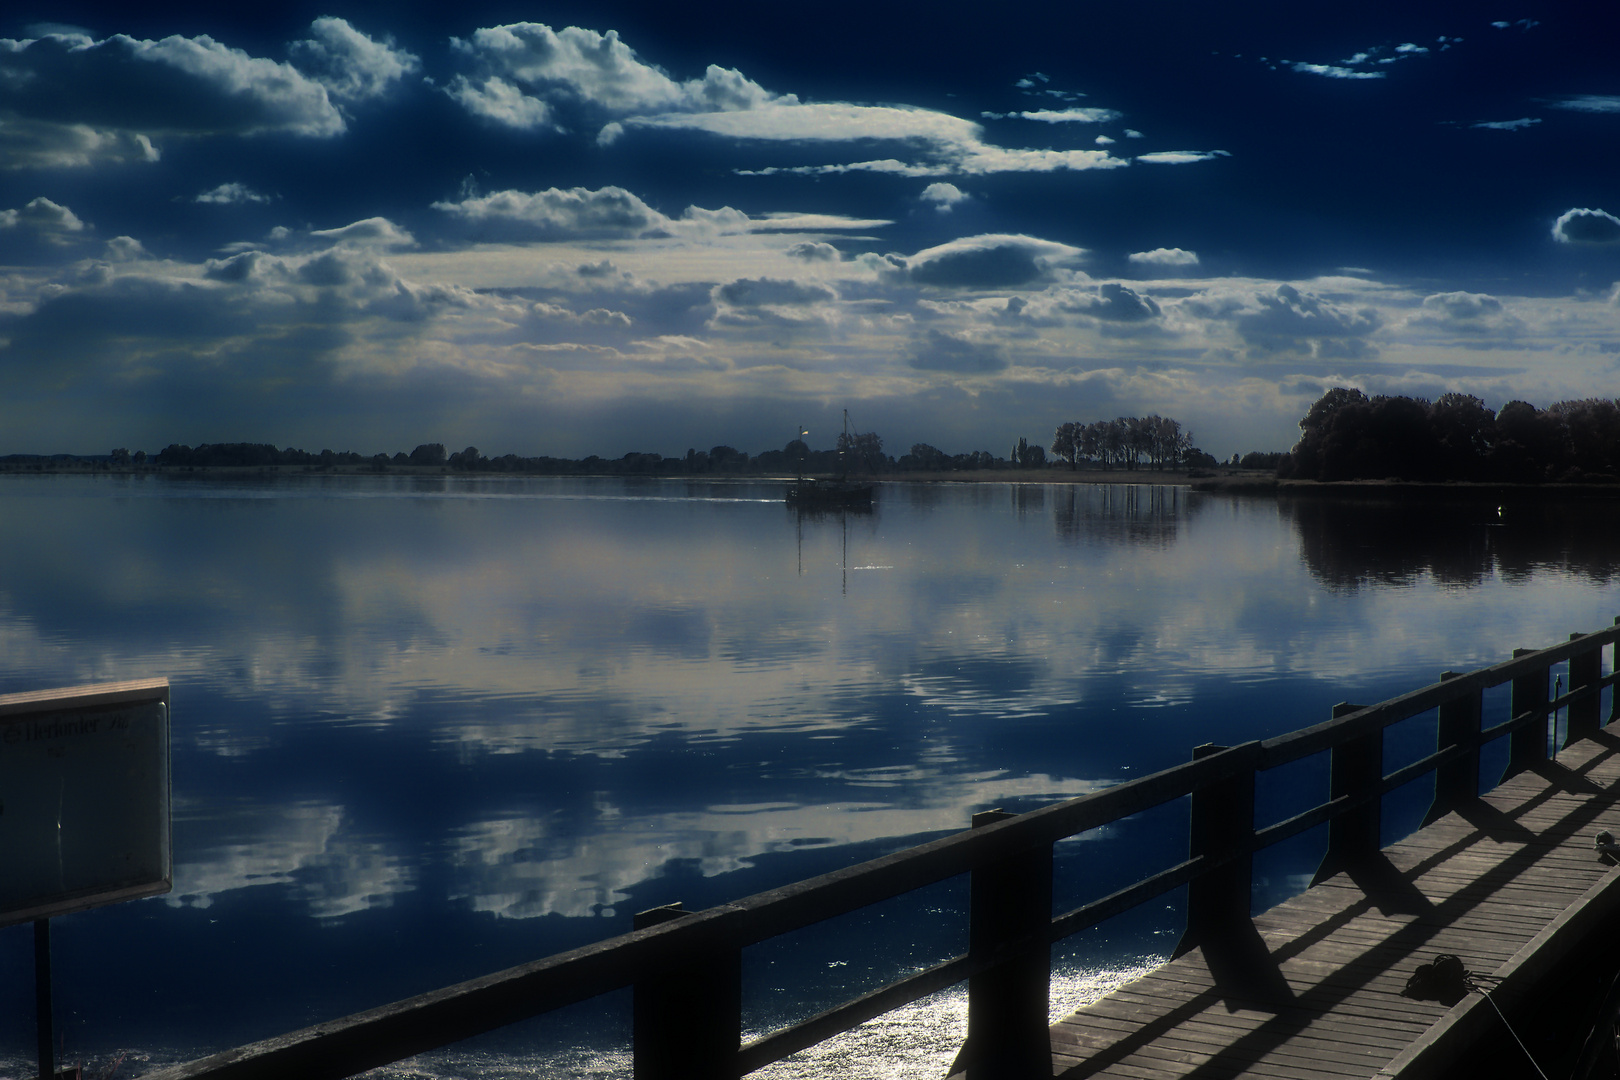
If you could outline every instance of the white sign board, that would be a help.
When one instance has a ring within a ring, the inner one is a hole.
[[[0,696],[0,926],[74,912],[119,901],[169,892],[171,885],[168,681],[149,680]]]

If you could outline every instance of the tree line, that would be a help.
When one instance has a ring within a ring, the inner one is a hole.
[[[1184,465],[1213,466],[1217,461],[1193,445],[1193,434],[1174,419],[1155,414],[1145,417],[1121,417],[1089,423],[1065,422],[1057,427],[1051,447],[1053,454],[1073,468],[1084,462],[1110,468],[1136,469],[1145,461],[1150,468],[1163,469]]]
[[[85,459],[67,455],[11,455],[0,457],[0,465],[40,467],[82,462],[102,466],[183,469],[213,468],[372,471],[420,469],[552,475],[602,475],[821,474],[1006,469],[1022,465],[983,450],[952,455],[921,442],[899,458],[884,453],[882,437],[874,432],[840,434],[833,449],[814,450],[798,438],[782,447],[754,454],[723,444],[705,450],[690,448],[681,457],[633,451],[615,459],[592,455],[578,459],[507,454],[490,458],[473,446],[449,453],[443,443],[421,444],[409,452],[366,454],[326,449],[316,452],[264,443],[170,444],[154,455],[118,447],[104,458]]]
[[[1358,389],[1337,387],[1322,396],[1299,423],[1302,437],[1277,467],[1280,477],[1328,481],[1360,479],[1451,480],[1524,483],[1559,482],[1620,482],[1620,400],[1593,398],[1557,402],[1544,410],[1515,399],[1494,412],[1475,396],[1449,392],[1434,400],[1401,396],[1368,396]]]

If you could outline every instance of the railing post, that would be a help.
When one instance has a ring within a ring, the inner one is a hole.
[[[1481,731],[1482,691],[1477,689],[1441,703],[1438,711],[1437,750],[1459,744],[1467,748],[1461,756],[1436,768],[1433,800],[1421,824],[1425,826],[1478,798],[1479,784],[1479,744]],[[1460,673],[1446,670],[1440,677],[1442,682],[1457,678]]]
[[[642,974],[633,987],[633,1075],[636,1080],[737,1080],[741,1025],[741,951],[729,948],[717,953],[688,953],[662,971]],[[635,914],[632,929],[649,928],[690,914],[679,902]]]
[[[1336,815],[1330,820],[1328,849],[1312,880],[1314,885],[1377,854],[1380,850],[1381,798],[1374,799]],[[1381,728],[1333,745],[1330,762],[1330,798],[1357,797],[1378,790],[1383,778],[1383,732]],[[1342,702],[1333,706],[1331,716],[1335,719],[1363,709],[1364,705]]]
[[[1252,754],[1249,765],[1230,777],[1195,787],[1191,794],[1188,856],[1218,858],[1241,851],[1231,862],[1192,879],[1188,886],[1187,926],[1173,954],[1178,957],[1209,942],[1237,936],[1246,926],[1252,930],[1251,916],[1253,855],[1250,846],[1254,828],[1255,771]],[[1206,743],[1193,749],[1193,760],[1199,760],[1232,748]],[[1257,752],[1258,744],[1249,744]]]
[[[1567,715],[1567,742],[1573,742],[1597,734],[1600,726],[1600,699],[1595,693],[1591,698],[1569,704]],[[1572,693],[1583,688],[1595,687],[1601,677],[1601,646],[1571,655],[1569,663],[1569,689]],[[1587,636],[1583,633],[1572,633],[1569,640],[1574,641]]]
[[[1503,781],[1531,766],[1547,759],[1547,715],[1540,722],[1528,724],[1510,733],[1509,758],[1502,777]],[[1510,716],[1515,719],[1527,712],[1545,708],[1548,700],[1548,680],[1549,668],[1544,666],[1512,680],[1510,692]],[[1532,653],[1530,649],[1514,649],[1512,655],[1516,658]]]
[[[1620,719],[1620,688],[1611,687],[1610,694],[1610,708],[1608,716],[1604,721],[1605,726],[1611,725]],[[1611,659],[1610,672],[1620,671],[1620,643],[1615,643],[1611,648]],[[1613,625],[1620,626],[1620,616],[1615,616]]]
[[[1050,927],[1052,899],[1052,848],[1047,843],[973,870],[970,876],[970,958],[993,955],[1023,938],[1036,938],[1035,943],[969,978],[968,1036],[951,1074],[964,1071],[969,1080],[1022,1080],[1051,1077],[1051,1053],[1048,1020],[1050,984],[1050,945],[1045,932]],[[997,809],[972,815],[974,829],[1016,816]]]

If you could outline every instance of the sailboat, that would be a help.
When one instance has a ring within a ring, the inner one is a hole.
[[[805,478],[801,473],[793,485],[787,489],[785,498],[788,505],[804,508],[844,508],[849,509],[870,508],[872,502],[873,484],[849,480],[846,450],[840,448],[838,476],[833,479]],[[843,412],[844,431],[841,446],[851,446],[848,409]],[[808,433],[801,428],[798,438]]]

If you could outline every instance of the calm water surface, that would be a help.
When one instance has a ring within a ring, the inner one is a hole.
[[[795,516],[773,484],[551,479],[298,477],[269,481],[0,476],[0,692],[161,675],[172,681],[175,886],[173,894],[55,920],[57,1014],[68,1057],[122,1075],[355,1011],[628,930],[632,912],[678,899],[700,908],[958,830],[981,808],[1026,809],[1185,761],[1195,744],[1261,738],[1322,720],[1338,700],[1372,701],[1611,622],[1619,611],[1617,513],[1608,503],[1508,506],[1245,499],[1150,487],[882,485],[871,515]],[[966,889],[960,880],[748,951],[746,1021],[760,1031],[962,949]],[[628,1002],[620,995],[392,1071],[397,1076],[607,1075],[622,1064]],[[1058,845],[1058,905],[1064,909],[1181,857],[1184,802]],[[1058,958],[1064,1003],[1169,951],[1179,929],[1179,896],[1077,938]],[[871,1032],[859,1074],[830,1047],[815,1069],[871,1076],[938,1075],[961,1032],[961,997],[946,994]],[[18,926],[0,932],[0,1074],[32,1060],[31,935]],[[1321,851],[1310,833],[1262,860],[1255,898],[1261,908],[1299,889]],[[1262,789],[1262,816],[1324,787],[1325,766],[1308,762]],[[1433,737],[1420,720],[1390,736],[1395,758]],[[1426,791],[1391,805],[1392,829],[1422,810]]]

